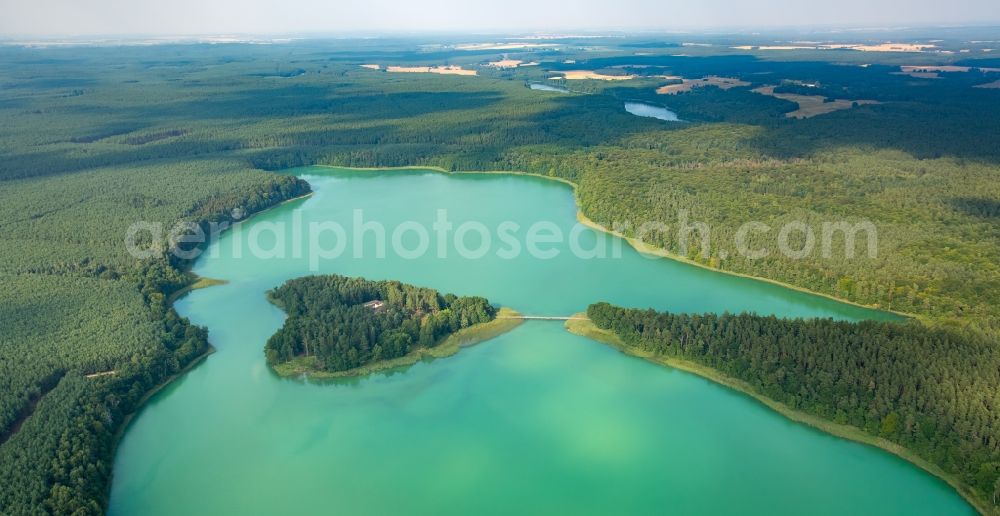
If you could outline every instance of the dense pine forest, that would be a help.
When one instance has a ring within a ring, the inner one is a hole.
[[[266,344],[266,354],[269,364],[276,365],[300,357],[312,358],[318,370],[333,372],[346,371],[381,361],[404,356],[416,347],[431,348],[445,337],[461,329],[492,320],[497,312],[484,297],[457,297],[451,294],[442,295],[433,289],[417,287],[394,281],[372,281],[335,275],[307,277],[291,280],[269,294],[270,299],[285,310],[288,316],[283,326]]]
[[[234,208],[254,212],[308,191],[308,184],[289,177],[275,176],[227,162],[197,161],[181,165],[120,166],[31,181],[5,181],[0,188],[3,242],[0,269],[0,497],[0,514],[101,514],[106,503],[114,443],[123,423],[148,393],[204,355],[209,348],[206,332],[178,315],[168,304],[169,297],[190,282],[184,263],[164,254],[141,262],[129,256],[122,242],[128,225],[137,220],[202,223],[231,220]],[[158,243],[167,250],[167,240]]]
[[[114,435],[145,395],[206,353],[209,337],[171,310],[168,299],[191,281],[185,263],[166,255],[142,262],[128,255],[122,242],[129,224],[139,220],[205,224],[260,210],[309,191],[307,184],[274,171],[307,164],[363,166],[431,165],[450,170],[513,170],[560,177],[576,183],[582,211],[596,222],[641,224],[650,220],[673,224],[680,209],[713,228],[712,250],[685,254],[706,266],[773,279],[852,301],[913,313],[925,323],[996,344],[1000,325],[1000,153],[1000,89],[982,88],[1000,75],[975,69],[925,78],[901,74],[901,64],[998,65],[957,53],[928,55],[806,51],[771,54],[731,50],[730,45],[754,44],[743,37],[716,41],[717,47],[679,46],[680,42],[637,38],[594,49],[591,41],[566,41],[560,47],[509,51],[420,46],[421,40],[308,41],[270,45],[195,45],[40,47],[0,45],[0,280],[0,514],[100,513],[106,504]],[[879,228],[878,256],[789,259],[777,253],[753,260],[722,251],[746,219],[778,227],[785,221],[869,220]],[[802,120],[785,117],[796,104],[751,91],[769,84],[786,91],[879,102]],[[982,471],[959,473],[982,492],[997,472],[984,465],[993,439],[975,451],[966,431],[944,465],[966,461]],[[708,87],[676,95],[655,94],[673,75],[734,77],[749,85],[726,90]],[[417,66],[452,64],[479,71],[477,76],[392,73],[361,68],[366,63]],[[671,123],[630,115],[621,108],[626,99],[668,106],[685,122]],[[569,68],[638,76],[628,81],[550,80]],[[370,360],[377,338],[355,345],[357,357],[327,364],[332,369]],[[542,64],[509,70],[484,66],[505,56]],[[572,94],[529,90],[528,82],[571,85]],[[675,240],[653,233],[650,243],[680,253]],[[985,399],[995,399],[996,382],[976,384]],[[978,419],[972,427],[994,431],[995,421]],[[939,45],[956,52],[967,43],[949,40]],[[923,444],[912,441],[915,451],[937,460]],[[274,353],[303,353],[290,342]]]
[[[588,307],[587,315],[597,327],[616,333],[626,345],[658,356],[688,360],[748,383],[752,390],[791,408],[864,430],[869,434],[898,443],[974,488],[976,498],[987,500],[1000,496],[1000,449],[1000,351],[994,343],[973,332],[926,328],[920,324],[870,321],[855,323],[825,319],[783,319],[747,314],[677,314],[622,308],[599,302]]]

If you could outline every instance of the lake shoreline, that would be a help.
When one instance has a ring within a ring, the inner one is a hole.
[[[128,429],[135,419],[145,408],[148,402],[157,394],[190,372],[218,350],[209,343],[205,351],[193,359],[183,368],[168,377],[148,391],[139,399],[134,410],[124,416],[120,424],[113,435],[111,446],[111,457],[116,459],[119,446]],[[114,471],[113,469],[106,487],[106,495],[109,501],[113,483]],[[107,506],[103,510],[107,512]]]
[[[198,275],[192,273],[192,280],[191,282],[175,292],[168,297],[168,305],[171,305],[192,291],[219,285],[223,285],[228,283],[228,280],[218,279],[198,276]]]
[[[297,359],[270,367],[273,373],[282,378],[293,379],[314,380],[318,381],[340,379],[359,378],[382,372],[409,367],[423,360],[444,358],[457,354],[462,348],[469,347],[487,341],[512,330],[524,321],[515,317],[521,315],[515,310],[502,306],[494,319],[462,329],[449,335],[432,347],[416,347],[404,356],[380,361],[349,370],[332,372],[317,370],[311,363]]]
[[[905,319],[922,319],[916,315],[864,304],[844,299],[828,294],[765,277],[716,268],[710,266],[671,252],[665,249],[649,245],[639,240],[608,228],[594,221],[578,210],[577,215],[578,222],[592,229],[606,233],[625,240],[632,248],[641,254],[650,255],[675,261],[707,270],[732,276],[768,283],[791,290],[821,297],[840,303],[857,307],[896,315]]]
[[[917,315],[876,306],[867,305],[769,278],[712,267],[687,258],[659,247],[652,246],[597,223],[584,214],[580,206],[578,191],[579,185],[565,178],[529,172],[496,170],[492,171],[451,171],[435,166],[373,167],[355,167],[332,165],[309,165],[312,167],[364,171],[415,171],[424,170],[451,175],[469,175],[480,174],[536,177],[561,183],[572,188],[577,211],[577,221],[591,229],[623,239],[635,250],[641,254],[656,256],[711,271],[737,277],[764,282],[799,292],[817,296],[848,305],[895,315],[907,319],[925,320]]]
[[[822,432],[857,443],[878,448],[916,466],[948,484],[973,508],[982,515],[992,514],[971,489],[954,476],[902,446],[882,438],[871,435],[856,427],[841,424],[797,410],[757,392],[746,382],[729,376],[713,368],[683,359],[660,356],[637,349],[625,343],[613,332],[599,328],[582,312],[573,316],[581,318],[566,321],[565,328],[571,333],[596,341],[614,348],[624,354],[643,359],[652,363],[690,373],[750,397],[791,421],[806,425]]]
[[[571,181],[566,179],[548,176],[536,173],[523,173],[507,171],[469,171],[451,172],[439,167],[422,167],[418,166],[412,167],[400,167],[394,168],[390,167],[368,168],[357,168],[329,166],[317,166],[319,167],[339,169],[350,170],[365,170],[384,171],[388,172],[396,170],[402,170],[432,172],[457,175],[468,174],[491,174],[513,176],[519,175],[530,176],[536,176],[540,178],[557,181],[569,185],[574,191],[574,197],[577,202],[576,204],[578,218],[583,216],[582,212],[579,208],[578,198],[576,196],[577,185]],[[401,369],[425,359],[433,359],[439,357],[433,351],[441,348],[440,358],[453,355],[459,351],[461,347],[470,346],[489,339],[494,336],[491,336],[471,342],[464,343],[460,342],[453,343],[454,347],[450,346],[445,346],[447,339],[443,342],[434,348],[429,348],[427,353],[421,353],[413,354],[412,360],[407,363],[397,364],[390,364],[382,366],[375,370],[371,370],[362,372],[355,369],[355,374],[349,375],[342,375],[335,378],[348,379],[366,375],[381,371],[390,371],[394,369]],[[948,483],[957,491],[960,496],[973,506],[977,511],[980,507],[968,499],[963,491],[959,489],[949,482]],[[154,391],[150,393],[150,398],[165,386],[170,384],[181,375],[178,375],[169,379]],[[856,304],[837,299],[830,296],[826,296],[803,289],[799,289],[790,287],[785,287],[794,290],[800,290],[836,300],[836,301],[851,304]],[[299,375],[300,380],[309,380],[314,379],[318,381],[325,378],[316,378],[315,375]],[[194,369],[205,357],[203,356],[194,361],[186,370]],[[717,272],[725,272],[695,263],[691,264]],[[282,202],[290,202],[294,200],[298,200],[311,195],[311,193],[294,199],[289,199]],[[267,209],[253,214],[242,221],[241,223],[264,211],[268,211]],[[684,259],[667,256],[663,257],[677,261],[684,261]],[[613,233],[601,227],[596,227],[595,230],[600,230],[609,233]],[[928,471],[934,476],[938,478],[943,478],[932,471]],[[140,410],[138,408],[130,417],[138,415]],[[513,327],[498,333],[499,334],[513,329]],[[919,467],[926,470],[921,464],[915,463]],[[123,426],[121,433],[124,434],[126,427]],[[213,347],[205,356],[215,350]],[[763,278],[752,278],[755,279],[761,279],[765,281],[770,281]],[[214,274],[212,275],[224,276],[224,274]],[[826,432],[835,435],[839,435],[833,432]],[[716,383],[724,384],[716,379]],[[636,250],[643,253],[638,247]],[[630,240],[630,245],[635,246]],[[322,175],[321,171],[316,175]],[[739,274],[729,273],[738,276]],[[739,390],[737,387],[730,387]],[[908,459],[907,462],[914,462]],[[517,321],[518,325],[522,321]],[[676,368],[682,369],[680,366]],[[142,403],[146,403],[145,399]],[[199,277],[195,276],[196,280]],[[117,448],[117,441],[115,445]],[[195,283],[194,279],[192,282]],[[699,374],[695,372],[694,374]],[[880,447],[880,449],[885,449]]]
[[[120,443],[131,424],[154,396],[194,369],[218,350],[209,341],[204,352],[190,361],[186,366],[168,377],[145,393],[138,401],[134,410],[125,415],[112,436],[111,451],[112,464],[116,460]],[[197,259],[186,262],[183,268],[191,280],[181,288],[167,297],[167,306],[172,307],[174,303],[193,291],[229,283],[228,280],[204,277],[190,272],[190,268]],[[284,204],[310,197],[314,192],[310,191],[303,195],[283,200],[273,205],[259,211],[251,213],[237,224]],[[113,469],[106,487],[106,496],[109,501],[113,482]],[[107,512],[107,507],[102,508]]]

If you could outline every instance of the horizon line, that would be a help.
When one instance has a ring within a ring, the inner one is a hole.
[[[80,33],[0,33],[0,41],[11,41],[29,39],[42,39],[54,41],[67,41],[87,39],[95,40],[128,41],[159,39],[169,40],[234,37],[285,39],[340,39],[419,36],[491,36],[526,37],[549,36],[555,39],[640,36],[645,35],[742,35],[751,36],[786,31],[837,34],[856,32],[899,32],[913,30],[1000,29],[999,21],[943,24],[924,24],[916,23],[885,26],[866,24],[853,25],[799,24],[755,25],[709,25],[685,27],[653,28],[628,27],[535,29],[472,28],[468,29],[398,29],[348,30],[253,31],[185,32],[113,33],[88,32]]]

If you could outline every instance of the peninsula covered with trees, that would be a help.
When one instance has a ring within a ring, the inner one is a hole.
[[[494,321],[498,312],[484,297],[461,297],[394,281],[374,281],[337,275],[305,277],[291,280],[269,293],[269,299],[287,312],[288,316],[282,328],[268,340],[266,347],[267,360],[279,374],[330,373],[334,376],[349,374],[364,374],[373,370],[405,364],[397,359],[410,356],[414,362],[424,350],[429,350],[458,332],[481,334],[479,340],[491,337],[499,325],[509,329],[511,320]]]
[[[598,329],[612,332],[624,350],[669,363],[674,359],[707,367],[736,382],[751,394],[781,403],[789,409],[859,429],[867,435],[897,444],[937,467],[971,500],[988,500],[1000,498],[1000,434],[997,423],[1000,416],[1000,398],[995,387],[1000,383],[1000,350],[979,332],[928,328],[916,322],[850,322],[827,319],[787,319],[751,314],[678,314],[616,307],[607,303],[595,303],[586,310],[590,320]]]
[[[797,260],[776,252],[755,260],[713,244],[707,253],[692,245],[688,255],[667,232],[647,235],[646,243],[727,272],[761,276],[861,304],[913,313],[925,323],[979,332],[995,347],[1000,342],[1000,63],[981,47],[997,37],[988,28],[919,36],[935,40],[933,53],[759,48],[765,39],[749,36],[633,36],[609,40],[594,48],[592,39],[566,38],[557,47],[526,42],[522,49],[462,47],[475,41],[426,39],[307,40],[260,46],[258,44],[71,45],[0,44],[0,514],[99,513],[106,508],[115,434],[149,393],[204,356],[210,338],[171,309],[171,298],[191,281],[187,263],[164,253],[144,262],[128,254],[121,241],[133,222],[229,222],[233,213],[250,214],[309,192],[306,182],[275,172],[299,165],[434,166],[449,170],[517,170],[568,180],[576,185],[581,212],[596,222],[674,222],[678,212],[712,227],[712,243],[732,242],[743,221],[760,221],[776,228],[789,221],[870,221],[878,227],[878,256],[810,255]],[[982,491],[1000,477],[995,458],[997,384],[979,375],[994,372],[982,362],[935,362],[922,355],[929,377],[894,369],[904,380],[953,386],[945,398],[964,424],[951,435],[914,419],[920,434],[935,435],[933,450],[900,435],[891,438],[972,480],[992,508],[991,491]],[[860,102],[851,108],[803,119],[787,116],[797,103],[754,92],[767,86],[773,91]],[[357,355],[322,365],[330,370],[371,363],[377,343],[383,358],[391,345],[369,340],[350,346]],[[671,108],[683,124],[634,116],[622,108],[625,101],[641,101]],[[881,419],[893,411],[842,408],[849,423],[881,432]],[[718,76],[747,84],[724,89],[713,85],[667,95],[659,89]],[[387,68],[455,65],[478,75],[389,72]],[[274,357],[285,365],[304,361],[291,336]],[[963,348],[934,348],[936,355],[954,361],[974,360]],[[621,80],[565,79],[568,71],[590,70],[592,76],[629,75]],[[751,249],[773,247],[772,235],[752,234]],[[567,86],[570,93],[531,90],[529,82]],[[537,64],[512,68],[489,65],[503,58]],[[911,435],[905,415],[897,409],[897,432]],[[421,336],[409,334],[408,346],[420,348]]]

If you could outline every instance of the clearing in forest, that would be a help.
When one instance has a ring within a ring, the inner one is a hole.
[[[785,114],[789,118],[808,118],[836,111],[850,108],[856,105],[875,104],[880,103],[873,100],[851,100],[839,99],[829,100],[821,95],[806,95],[774,92],[775,86],[763,86],[750,91],[794,102],[799,106],[797,110]]]

